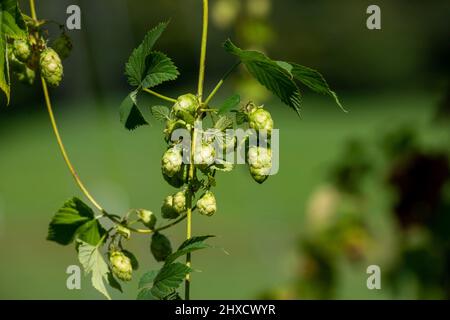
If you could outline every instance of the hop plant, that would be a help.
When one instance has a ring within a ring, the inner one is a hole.
[[[69,36],[64,32],[59,37],[54,40],[51,46],[60,57],[61,59],[65,59],[69,57],[72,51],[73,47],[72,41],[71,40]]]
[[[113,274],[119,279],[123,281],[131,281],[132,277],[132,270],[133,272],[132,264],[130,258],[126,256],[123,252],[119,251],[114,251],[110,254],[110,258],[109,258]]]
[[[59,86],[60,83],[63,77],[63,66],[60,58],[56,51],[51,48],[47,48],[41,53],[40,58],[40,67],[41,73],[46,82],[55,87]]]
[[[15,57],[20,61],[24,63],[26,63],[29,59],[31,55],[31,50],[30,46],[26,40],[19,39],[14,41],[13,45],[13,49],[12,51]]]
[[[174,195],[169,196],[165,198],[162,206],[161,209],[162,214],[163,218],[168,219],[175,219],[179,217],[180,215],[186,211],[186,196],[184,192],[180,191]]]
[[[207,143],[203,142],[195,152],[194,158],[194,162],[197,167],[203,170],[210,166],[211,165],[215,162],[216,152],[213,144],[211,143]]]
[[[198,208],[200,214],[207,216],[212,216],[216,213],[217,209],[216,199],[213,193],[209,191],[208,190],[197,202],[197,210]]]
[[[165,152],[162,158],[162,170],[163,174],[171,178],[178,174],[181,171],[183,162],[182,153],[180,148],[176,147],[172,147]]]
[[[264,147],[256,146],[250,146],[248,153],[248,162],[250,170],[251,175],[255,181],[261,184],[266,181],[270,174],[272,167],[272,153],[270,149]]]
[[[151,230],[153,230],[155,227],[157,220],[156,216],[151,211],[142,209],[138,209],[136,213],[140,221]]]
[[[274,127],[274,123],[270,113],[262,108],[263,107],[258,107],[251,111],[248,116],[249,118],[249,124],[251,128],[257,131],[265,130],[270,135]]]
[[[200,106],[199,100],[195,95],[191,94],[187,94],[179,97],[173,107],[173,111],[176,117],[183,120],[188,123],[192,124],[196,114]]]

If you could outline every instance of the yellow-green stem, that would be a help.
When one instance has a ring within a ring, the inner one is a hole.
[[[146,88],[142,90],[154,96],[166,101],[174,103],[178,101],[177,100],[166,96],[158,93],[152,90]]]
[[[198,95],[201,105],[203,102],[203,96],[205,76],[207,43],[208,33],[209,5],[208,0],[203,0],[203,25],[201,46],[200,63],[198,87]],[[194,192],[192,189],[192,183],[195,177],[195,166],[194,162],[195,148],[197,137],[197,132],[194,125],[191,136],[192,139],[191,144],[189,175],[188,179],[189,187],[187,198],[187,226],[186,235],[189,240],[192,236],[192,203],[194,196]],[[188,274],[185,281],[185,300],[190,300],[190,292],[191,276]],[[191,268],[191,254],[188,252],[186,259],[186,265]]]

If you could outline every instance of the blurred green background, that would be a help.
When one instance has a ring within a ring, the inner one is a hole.
[[[245,167],[219,177],[217,193],[219,212],[212,220],[195,215],[194,234],[216,234],[213,244],[229,253],[214,249],[194,254],[194,267],[202,272],[193,274],[192,297],[196,299],[317,299],[386,299],[450,298],[449,205],[450,201],[449,152],[449,24],[450,4],[446,1],[376,1],[382,11],[382,31],[371,31],[366,28],[366,8],[373,2],[360,0],[326,1],[211,0],[211,25],[207,73],[209,90],[234,61],[222,51],[221,44],[228,36],[243,46],[265,50],[271,57],[297,62],[320,70],[339,94],[349,113],[344,115],[329,98],[305,94],[302,120],[239,72],[218,96],[218,101],[236,92],[264,104],[272,113],[281,134],[281,171],[261,186],[254,183]],[[123,129],[118,120],[118,108],[128,89],[123,75],[124,63],[147,31],[161,20],[172,19],[168,31],[157,47],[171,56],[181,71],[180,80],[157,90],[173,96],[195,90],[201,25],[201,0],[116,0],[76,1],[37,1],[38,16],[64,22],[68,4],[78,4],[82,11],[82,31],[69,31],[75,45],[72,55],[65,63],[65,78],[61,87],[52,91],[56,114],[65,143],[81,177],[98,200],[110,211],[121,214],[132,208],[146,208],[157,212],[165,196],[174,191],[162,181],[159,158],[164,151],[161,125],[156,123],[131,133]],[[66,267],[77,263],[76,251],[45,241],[49,221],[56,210],[72,195],[81,196],[62,161],[52,134],[39,86],[29,87],[14,82],[11,106],[0,108],[0,299],[100,299],[100,295],[91,288],[88,278],[83,278],[82,290],[69,291],[66,287]],[[150,256],[148,237],[134,237],[128,245],[142,261],[142,267],[122,295],[114,293],[114,298],[135,299],[137,292],[137,278],[156,264]],[[382,267],[382,290],[368,290],[366,268],[373,264]],[[184,224],[168,232],[176,244],[184,241]],[[28,13],[28,1],[22,1],[22,9]]]

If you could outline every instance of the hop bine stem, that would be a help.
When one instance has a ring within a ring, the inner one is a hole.
[[[207,43],[208,33],[209,5],[208,0],[203,0],[203,25],[201,46],[200,63],[198,87],[198,97],[200,101],[200,105],[203,105],[203,96],[205,76]],[[197,137],[197,131],[194,126],[191,135],[191,148],[189,172],[188,180],[189,188],[187,195],[187,223],[186,238],[189,239],[192,237],[192,203],[194,196],[194,191],[192,187],[192,183],[195,177],[195,166],[194,162],[195,148]],[[190,289],[191,279],[190,274],[187,274],[185,282],[185,300],[190,300]],[[191,254],[188,252],[186,259],[186,265],[191,268]]]

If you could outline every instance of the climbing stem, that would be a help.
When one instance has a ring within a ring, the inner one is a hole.
[[[227,71],[227,72],[218,83],[210,94],[205,101],[204,104],[205,105],[207,106],[211,101],[220,89],[225,82],[226,80],[231,74],[241,63],[240,61],[236,63]]]
[[[178,101],[177,100],[166,96],[158,93],[152,90],[146,88],[142,90],[154,96],[166,101],[174,103]]]
[[[206,61],[207,42],[208,36],[208,27],[209,9],[208,0],[203,0],[203,23],[202,40],[201,44],[200,67],[199,74],[198,91],[198,95],[200,99],[201,103],[203,98],[204,84],[205,77]]]

